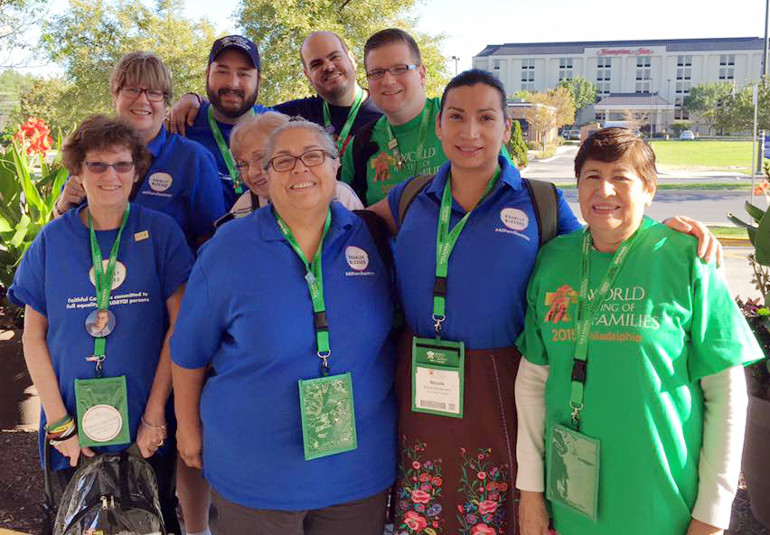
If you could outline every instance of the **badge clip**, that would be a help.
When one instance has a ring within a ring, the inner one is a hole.
[[[322,361],[320,368],[320,373],[321,371],[322,376],[328,376],[330,371],[330,367],[328,363],[328,359],[329,359],[331,355],[331,350],[323,353],[318,351],[317,355]]]

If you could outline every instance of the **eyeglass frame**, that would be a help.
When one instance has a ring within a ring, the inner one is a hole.
[[[166,91],[155,89],[150,89],[144,88],[137,86],[122,86],[118,92],[122,92],[128,90],[138,90],[139,92],[133,96],[127,93],[126,94],[127,97],[133,99],[137,99],[144,93],[146,97],[149,102],[160,102],[164,101],[168,98],[168,94]],[[151,91],[160,93],[161,94],[160,98],[152,97],[150,93]]]
[[[258,169],[265,170],[266,168],[264,161],[267,154],[263,153],[260,157],[253,157],[247,160],[235,159],[235,166],[239,173],[244,173],[253,166]]]
[[[337,156],[322,148],[316,148],[314,149],[310,149],[297,156],[290,154],[283,154],[272,157],[265,165],[265,171],[270,167],[276,172],[283,173],[288,172],[292,172],[296,166],[298,160],[302,161],[303,165],[308,168],[319,167],[325,163],[327,156],[333,160],[337,160]],[[320,152],[323,154],[323,158],[319,163],[312,165],[308,165],[303,158],[306,155],[312,152]],[[294,158],[291,168],[280,170],[275,167],[274,161],[279,158],[285,158],[290,157]]]
[[[402,76],[408,72],[417,69],[421,64],[419,63],[415,64],[412,63],[408,64],[399,64],[383,69],[375,69],[372,71],[365,73],[367,80],[381,80],[385,75],[385,73],[390,73],[394,77],[398,77]],[[393,69],[399,69],[406,66],[406,70],[402,72],[393,72]]]
[[[136,164],[133,160],[129,161],[123,161],[112,163],[108,163],[96,161],[94,162],[84,160],[83,163],[92,173],[100,175],[106,172],[110,167],[114,169],[117,174],[124,174],[130,172],[134,169]],[[130,164],[130,167],[123,171],[119,170],[117,165]]]

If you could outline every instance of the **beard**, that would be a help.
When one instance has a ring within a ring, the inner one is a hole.
[[[249,112],[256,102],[258,95],[258,87],[252,93],[247,95],[243,90],[236,90],[223,88],[214,93],[207,84],[207,95],[212,106],[220,113],[226,117],[236,119]],[[232,94],[239,95],[243,100],[242,105],[235,109],[223,107],[221,99],[225,94]]]

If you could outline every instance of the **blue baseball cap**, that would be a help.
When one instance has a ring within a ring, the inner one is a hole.
[[[216,40],[213,44],[209,55],[208,66],[212,63],[221,52],[227,49],[235,49],[244,52],[250,59],[254,67],[260,71],[260,56],[256,44],[247,38],[239,35],[229,35]]]

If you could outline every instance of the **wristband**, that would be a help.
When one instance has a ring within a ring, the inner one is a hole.
[[[62,430],[58,428],[64,428],[68,424],[74,420],[68,413],[65,416],[55,423],[46,425],[44,429],[48,432],[56,432]]]
[[[145,420],[143,416],[141,418],[141,424],[150,428],[150,429],[166,431],[166,425],[162,424],[158,426],[150,424]]]

